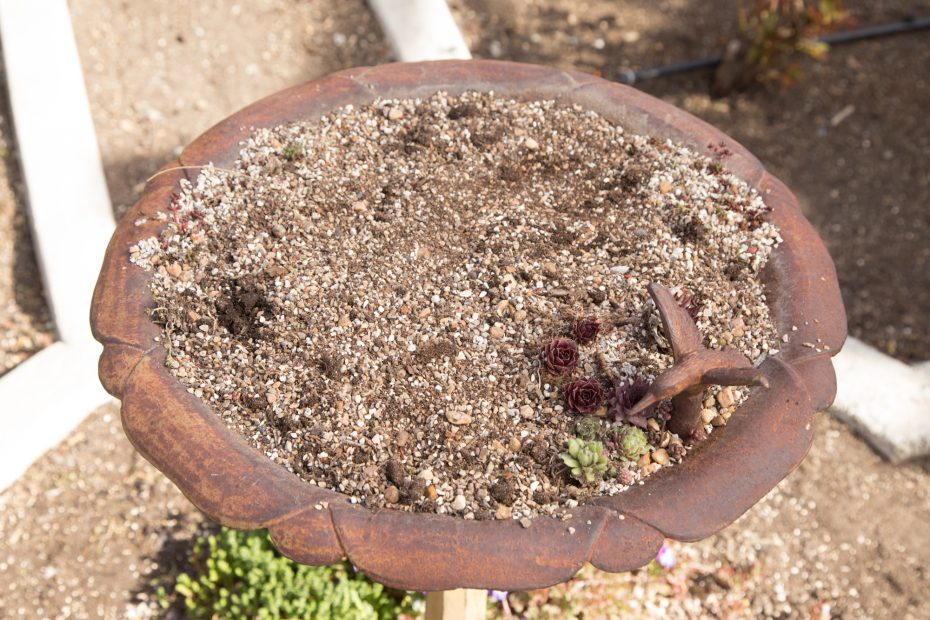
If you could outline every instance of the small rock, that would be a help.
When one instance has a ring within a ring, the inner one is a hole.
[[[534,415],[534,410],[532,406],[528,405],[522,405],[519,410],[521,417],[525,419],[531,419]]]
[[[367,201],[361,200],[353,203],[353,210],[358,213],[362,213],[362,212],[366,211],[368,206]]]
[[[338,325],[343,328],[347,328],[352,325],[351,324],[351,320],[349,316],[348,315],[343,315],[339,320]]]
[[[657,420],[654,418],[650,418],[647,422],[647,427],[652,430],[655,431],[660,431],[661,429],[660,425],[659,425]]]
[[[520,439],[515,436],[510,439],[508,446],[511,451],[516,453],[520,451],[522,447],[522,443],[521,443]]]
[[[473,420],[472,416],[466,413],[450,409],[446,411],[445,416],[450,423],[454,425],[469,425]]]
[[[659,185],[659,189],[661,193],[666,194],[670,192],[673,186],[671,182],[667,180],[662,180]]]
[[[510,519],[512,516],[512,510],[509,506],[503,505],[499,505],[496,511],[495,515],[497,519]]]
[[[399,447],[403,447],[407,445],[409,441],[410,437],[409,432],[402,430],[397,432],[395,439],[395,444]]]
[[[718,403],[722,407],[727,408],[731,407],[735,404],[735,400],[732,391],[730,387],[726,387],[721,389],[716,398]]]
[[[400,498],[400,494],[399,490],[396,486],[392,485],[387,487],[384,491],[384,497],[386,502],[393,504],[398,502]]]
[[[518,322],[521,322],[526,319],[528,313],[524,310],[518,310],[514,315],[514,320]]]
[[[405,114],[403,108],[396,106],[390,108],[387,115],[388,119],[392,121],[395,121],[403,119]]]
[[[563,288],[553,288],[548,290],[548,294],[552,297],[558,298],[567,297],[570,295],[570,290]]]
[[[531,137],[527,137],[524,142],[524,145],[530,150],[535,150],[539,148],[539,143]]]
[[[272,227],[272,234],[277,238],[282,238],[286,234],[286,230],[284,226],[280,224],[277,224]]]
[[[519,520],[519,522],[524,529],[527,529],[531,527],[532,523],[530,519],[525,517]]]
[[[179,263],[170,263],[166,268],[167,273],[172,277],[176,278],[180,277],[182,273],[182,269]]]
[[[438,498],[439,495],[435,485],[430,484],[430,485],[426,487],[426,495],[429,500],[434,501]]]
[[[716,410],[710,408],[706,408],[701,411],[701,419],[704,424],[709,424],[718,414]]]
[[[721,415],[717,415],[711,422],[711,424],[715,427],[725,426],[726,424],[726,419]]]
[[[652,453],[652,460],[656,463],[663,465],[667,464],[669,461],[669,456],[668,452],[664,449],[661,448],[656,450]]]
[[[201,319],[201,315],[196,312],[197,311],[192,310],[188,310],[187,315],[187,316],[190,321],[195,323]]]
[[[646,466],[651,463],[651,458],[648,452],[644,454],[640,458],[637,463],[641,468]]]
[[[435,478],[434,472],[428,468],[421,471],[417,474],[417,477],[426,481],[429,482],[433,481]]]
[[[454,499],[451,505],[451,508],[456,511],[463,511],[466,507],[466,499],[464,495],[458,494]]]
[[[505,330],[501,327],[495,325],[490,328],[489,332],[492,337],[496,339],[503,338],[505,334]]]

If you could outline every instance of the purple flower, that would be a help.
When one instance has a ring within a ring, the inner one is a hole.
[[[677,562],[675,552],[667,543],[663,543],[656,557],[656,559],[660,565],[667,569],[673,568]]]
[[[507,591],[493,590],[488,590],[488,596],[493,600],[499,603],[504,603],[507,599],[508,593]]]
[[[572,340],[565,338],[555,338],[547,343],[543,348],[541,352],[541,359],[547,371],[556,376],[562,376],[571,372],[578,365],[579,357],[577,346]]]
[[[603,396],[603,388],[598,380],[586,377],[573,380],[565,389],[566,400],[569,410],[584,414],[592,413],[597,410],[601,403]]]

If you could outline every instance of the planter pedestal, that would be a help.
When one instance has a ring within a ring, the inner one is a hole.
[[[488,61],[443,61],[347,70],[273,95],[229,117],[198,138],[149,182],[141,199],[119,225],[109,245],[94,295],[92,325],[95,337],[106,346],[98,367],[103,385],[122,401],[122,421],[128,437],[140,452],[171,479],[208,517],[234,528],[267,528],[281,553],[305,564],[328,564],[346,557],[373,579],[400,589],[436,591],[472,588],[519,590],[549,586],[570,579],[586,561],[605,571],[630,571],[653,559],[666,537],[689,542],[709,536],[734,521],[798,465],[810,447],[812,415],[830,404],[836,389],[830,357],[839,351],[846,336],[845,316],[833,265],[819,237],[801,213],[795,197],[743,147],[714,128],[672,106],[637,91],[589,75],[524,64]],[[158,235],[165,224],[154,216],[164,212],[181,179],[195,180],[199,166],[234,167],[241,141],[255,128],[314,118],[342,105],[366,105],[380,98],[426,97],[440,89],[454,95],[469,90],[490,91],[519,99],[554,99],[592,109],[628,131],[676,141],[709,156],[760,192],[784,240],[773,254],[764,274],[767,299],[780,333],[791,335],[779,353],[758,366],[768,388],[756,388],[728,422],[674,467],[664,469],[620,495],[598,498],[573,510],[571,519],[535,518],[528,529],[513,521],[468,521],[454,517],[368,509],[350,503],[343,495],[303,482],[250,447],[166,370],[166,350],[154,339],[162,330],[148,319],[153,303],[148,284],[150,274],[129,262],[129,249],[140,240]]]

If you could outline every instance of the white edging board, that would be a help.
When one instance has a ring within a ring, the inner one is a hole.
[[[24,178],[33,239],[59,341],[0,378],[0,491],[13,481],[37,458],[60,441],[92,410],[110,400],[95,375],[101,347],[91,337],[88,317],[92,293],[106,247],[115,225],[66,0],[0,0],[0,34],[18,151]]]
[[[895,462],[930,454],[930,375],[927,363],[909,366],[854,338],[848,338],[841,352],[833,360],[837,376],[837,394],[831,413],[855,429],[880,453],[890,461]]]
[[[471,55],[462,35],[450,12],[445,0],[369,0],[369,4],[376,16],[398,60],[404,62],[451,59],[470,59]]]

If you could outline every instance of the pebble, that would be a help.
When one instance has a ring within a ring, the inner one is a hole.
[[[527,529],[531,527],[532,523],[530,519],[526,517],[524,517],[519,520],[520,525],[525,529]]]
[[[434,501],[438,498],[439,494],[435,486],[431,484],[431,485],[427,486],[426,490],[426,494],[429,500]]]
[[[526,147],[531,150],[535,150],[539,148],[539,143],[534,139],[530,137],[527,137],[524,142]]]
[[[450,409],[445,412],[445,416],[447,421],[454,425],[467,425],[473,422],[472,416],[466,413]]]
[[[167,273],[172,277],[177,278],[181,276],[182,272],[182,268],[180,264],[176,263],[170,263],[166,268]]]
[[[661,448],[656,450],[652,454],[652,460],[656,463],[663,465],[667,464],[670,460],[668,452],[664,449]]]
[[[519,410],[521,417],[525,419],[531,419],[534,415],[534,408],[529,405],[522,405]]]
[[[717,415],[711,422],[711,424],[715,427],[725,426],[726,424],[726,419],[721,415]]]
[[[518,322],[521,322],[526,319],[528,313],[524,310],[518,310],[514,315],[514,320]]]
[[[659,185],[659,189],[661,193],[666,194],[670,192],[673,186],[671,182],[667,180],[662,180]]]
[[[726,408],[732,407],[735,403],[735,400],[732,391],[731,387],[726,387],[721,389],[716,398],[718,403],[721,407]]]
[[[392,485],[387,487],[384,491],[384,497],[387,502],[393,504],[399,502],[400,496],[399,490],[396,486]]]
[[[522,447],[522,443],[521,443],[520,439],[515,436],[510,439],[508,446],[511,451],[515,453],[520,451]]]
[[[505,330],[501,327],[495,325],[490,328],[489,332],[492,337],[498,339],[502,338],[505,334]]]
[[[403,119],[405,114],[403,108],[396,106],[390,108],[387,115],[388,119],[392,121],[397,121]]]
[[[281,238],[285,236],[286,230],[284,226],[280,224],[277,224],[272,227],[272,234],[277,238]]]
[[[454,499],[451,505],[451,508],[456,511],[461,511],[465,509],[467,504],[465,496],[459,493]]]
[[[398,447],[402,447],[406,446],[409,442],[410,436],[408,432],[403,430],[397,432],[395,439],[395,443]]]
[[[417,477],[429,482],[433,481],[435,478],[434,472],[428,468],[421,471],[417,474]]]
[[[718,414],[716,410],[710,408],[706,408],[701,411],[701,419],[704,424],[709,424]]]
[[[498,506],[495,515],[497,519],[510,519],[512,516],[512,509],[508,506],[502,504]]]
[[[660,431],[661,429],[660,425],[659,425],[657,420],[654,418],[650,418],[647,422],[647,427],[652,430],[656,431]]]

